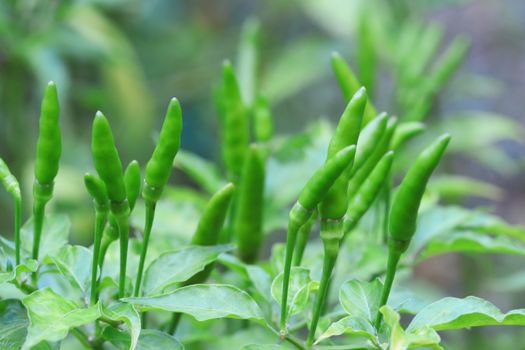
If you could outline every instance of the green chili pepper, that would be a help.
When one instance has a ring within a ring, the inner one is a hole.
[[[100,251],[103,231],[109,209],[109,201],[105,184],[102,180],[92,174],[86,173],[84,176],[84,183],[87,190],[93,200],[95,207],[95,219],[94,242],[91,279],[91,287],[90,302],[92,306],[97,302],[98,290],[98,278],[97,274],[98,268],[98,262],[100,258]]]
[[[414,137],[419,134],[425,130],[425,124],[418,122],[407,122],[399,125],[398,126],[395,131],[391,141],[391,149],[396,150],[402,145],[410,139]]]
[[[232,65],[228,60],[223,63],[223,100],[224,106],[223,135],[222,156],[227,169],[229,178],[236,182],[239,178],[241,174],[244,160],[249,144],[249,132],[247,116],[247,111],[242,101],[236,77]]]
[[[256,145],[251,145],[244,164],[237,197],[236,210],[234,216],[233,227],[238,248],[239,257],[246,263],[252,263],[256,261],[263,238],[262,224],[264,201],[264,192],[265,170],[264,160],[259,149]]]
[[[327,159],[330,159],[336,153],[343,148],[350,145],[355,145],[358,140],[363,114],[367,99],[366,90],[362,87],[354,95],[350,101],[341,117],[337,127],[328,147]],[[319,211],[321,219],[341,219],[346,211],[347,201],[346,189],[352,166],[351,163],[329,190],[319,206]]]
[[[349,177],[350,178],[352,163],[350,163],[342,174],[335,182],[319,205],[319,212],[321,220],[321,225],[320,236],[323,242],[324,250],[324,258],[322,277],[319,292],[317,293],[310,327],[310,331],[307,341],[308,346],[313,343],[313,339],[322,308],[324,305],[329,283],[330,277],[337,258],[339,247],[339,243],[344,234],[343,227],[343,217],[346,211],[348,203],[348,199],[346,191]],[[331,158],[335,152],[346,146],[357,143],[359,135],[364,111],[367,99],[367,95],[365,89],[361,88],[354,94],[341,118],[329,145],[327,159]]]
[[[256,102],[254,106],[253,114],[254,122],[254,129],[255,139],[259,142],[268,142],[272,138],[273,132],[273,120],[270,108],[268,103],[263,97],[259,97]]]
[[[331,59],[332,67],[341,90],[346,101],[349,101],[355,93],[362,85],[359,81],[354,73],[344,59],[338,52],[333,52]],[[365,125],[373,119],[377,114],[376,109],[370,99],[368,99],[363,118],[363,125]]]
[[[34,205],[33,206],[34,224],[33,259],[38,260],[40,242],[44,218],[46,204],[52,198],[54,183],[54,179],[58,172],[60,158],[62,149],[61,140],[61,134],[59,122],[59,107],[57,90],[54,82],[49,82],[46,88],[42,102],[39,126],[39,134],[37,144],[35,164],[35,180],[33,186]]]
[[[6,190],[12,197],[15,203],[15,216],[14,220],[15,230],[15,257],[17,267],[20,263],[20,236],[21,220],[22,200],[20,188],[19,184],[16,178],[10,171],[8,167],[2,158],[0,158],[0,182],[2,182],[3,186]]]
[[[199,221],[195,232],[190,243],[194,245],[209,246],[218,244],[220,233],[222,228],[235,191],[235,187],[232,183],[228,183],[213,195],[206,207]],[[207,280],[213,269],[214,263],[207,265],[204,270],[198,273],[183,284],[188,285],[203,283]],[[174,313],[168,328],[168,333],[173,335],[181,317],[181,313]]]
[[[286,334],[287,302],[288,290],[290,273],[297,236],[299,229],[308,222],[314,210],[324,197],[330,188],[352,161],[355,154],[355,146],[351,145],[344,148],[338,152],[317,170],[308,181],[301,192],[298,200],[291,209],[289,217],[285,257],[285,263],[283,275],[283,283],[281,309],[281,318],[280,322],[281,330],[281,334]]]
[[[145,216],[144,235],[143,242],[134,291],[134,296],[139,296],[145,261],[147,253],[151,231],[155,214],[156,203],[160,196],[168,180],[171,173],[174,159],[180,147],[180,141],[182,129],[182,113],[180,105],[177,99],[173,98],[169,104],[161,130],[158,142],[151,157],[146,166],[146,172],[143,192],[142,194],[145,201],[146,212]]]
[[[135,159],[134,161],[130,162],[125,171],[124,175],[124,179],[126,190],[127,197],[130,208],[130,211],[133,211],[136,201],[140,193],[141,189],[141,180],[140,165]]]
[[[93,122],[92,141],[92,150],[93,162],[99,176],[105,184],[110,202],[110,209],[117,226],[120,239],[120,267],[119,296],[123,298],[125,291],[126,272],[129,231],[129,205],[127,198],[121,161],[117,150],[115,144],[109,123],[104,115],[99,111],[96,115]]]
[[[380,141],[386,129],[388,121],[388,116],[384,112],[380,114],[364,127],[360,134],[356,147],[356,153],[353,165],[351,171],[351,175],[353,175],[357,172],[370,156]]]
[[[402,181],[395,195],[390,213],[390,217],[389,224],[390,228],[389,247],[389,253],[386,276],[381,299],[380,307],[387,303],[389,294],[391,289],[395,274],[397,265],[401,256],[406,250],[416,230],[416,222],[420,203],[429,179],[432,173],[437,166],[450,140],[449,134],[444,134],[425,149],[418,157]],[[376,328],[379,328],[381,321],[381,315],[378,311],[375,324]]]
[[[301,264],[304,253],[309,237],[312,228],[316,222],[318,215],[318,211],[315,209],[311,216],[305,224],[299,228],[297,236],[296,249],[295,247],[293,258],[293,266],[300,266]]]
[[[378,162],[389,149],[392,137],[397,125],[397,119],[393,117],[390,117],[385,130],[378,142],[375,146],[373,152],[368,157],[364,163],[355,174],[354,173],[348,184],[347,190],[348,198],[351,199],[356,194],[358,190],[374,168]]]
[[[390,151],[383,156],[363,183],[357,192],[350,201],[347,210],[344,222],[344,230],[346,236],[359,222],[362,217],[371,206],[379,193],[388,176],[394,157],[394,153]]]

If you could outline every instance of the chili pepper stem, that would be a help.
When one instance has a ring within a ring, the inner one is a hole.
[[[125,295],[126,273],[127,261],[128,241],[129,231],[128,215],[123,215],[117,218],[118,229],[120,240],[120,261],[119,284],[119,298],[123,298]]]
[[[319,290],[317,294],[314,306],[313,315],[310,326],[309,332],[306,343],[307,347],[311,347],[313,343],[317,326],[323,307],[325,303],[330,282],[331,275],[337,259],[339,243],[338,241],[325,241],[325,252],[323,262],[323,267]],[[336,248],[330,247],[330,245],[337,246]]]
[[[172,317],[168,326],[168,328],[167,333],[173,335],[175,334],[177,327],[181,318],[182,313],[173,313]]]
[[[20,238],[21,220],[22,202],[20,197],[19,197],[15,199],[15,253],[16,265],[18,266],[20,263],[20,258],[21,242]]]
[[[92,263],[91,286],[90,302],[92,306],[97,302],[98,296],[98,289],[99,279],[97,275],[98,267],[100,256],[101,249],[102,235],[107,216],[107,212],[97,210],[95,218],[94,243],[93,259]]]
[[[377,315],[375,321],[375,326],[378,331],[381,323],[382,316],[379,310],[382,306],[386,305],[391,290],[395,275],[397,266],[401,256],[401,252],[390,249],[389,252],[388,258],[386,275],[384,283],[380,302]]]
[[[285,263],[283,277],[282,295],[281,308],[280,331],[282,338],[287,334],[286,326],[287,314],[287,306],[288,290],[291,268],[293,255],[296,242],[297,238],[298,229],[295,225],[293,226],[289,226],[287,236],[286,250],[285,257]]]
[[[134,296],[138,297],[140,293],[141,284],[145,262],[153,221],[155,213],[156,202],[147,200],[145,202],[145,221],[143,242],[137,274],[136,278],[136,282],[134,292]]]
[[[33,211],[34,221],[34,235],[33,244],[32,259],[38,260],[40,243],[43,225],[45,209],[46,204],[39,201],[36,201],[34,205]]]

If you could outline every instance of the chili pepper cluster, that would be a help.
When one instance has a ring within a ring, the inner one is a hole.
[[[442,156],[451,137],[446,134],[441,136],[423,150],[403,179],[391,201],[390,196],[392,184],[391,170],[397,148],[406,141],[423,130],[421,123],[407,123],[400,126],[394,116],[377,112],[366,93],[340,55],[333,54],[332,64],[347,103],[328,146],[325,162],[307,181],[289,213],[284,263],[280,320],[281,336],[287,336],[287,305],[291,268],[300,265],[313,226],[320,221],[320,236],[324,249],[323,270],[313,309],[306,344],[311,347],[330,285],[330,280],[342,242],[352,232],[381,193],[387,198],[384,237],[388,242],[389,256],[380,305],[386,305],[399,260],[408,247],[416,229],[418,209],[428,181]],[[179,150],[183,121],[180,103],[174,97],[169,103],[157,144],[145,168],[143,179],[140,164],[133,160],[124,170],[108,119],[98,111],[93,120],[91,146],[93,164],[97,174],[86,173],[84,177],[85,186],[94,203],[95,221],[90,303],[95,305],[99,299],[101,273],[108,246],[115,240],[119,240],[120,254],[118,299],[131,295],[139,298],[156,207],[171,174],[174,160]],[[263,242],[265,163],[271,151],[270,143],[273,127],[268,102],[259,95],[249,107],[243,101],[233,67],[228,61],[222,67],[222,83],[217,92],[222,126],[222,154],[228,182],[210,198],[191,240],[192,245],[210,246],[232,241],[236,243],[238,257],[247,264],[256,263]],[[54,83],[49,83],[43,97],[36,155],[33,194],[34,235],[32,258],[38,259],[46,205],[52,197],[55,178],[58,172],[61,153],[61,138],[57,89]],[[140,194],[145,204],[145,212],[142,243],[136,277],[131,291],[126,277],[130,228],[129,218]],[[16,264],[20,264],[21,193],[19,184],[4,162],[0,160],[0,179],[15,201],[15,222]],[[208,279],[213,268],[212,263],[183,284],[188,285],[202,283]],[[173,334],[180,319],[181,313],[173,313],[168,329]],[[376,314],[376,328],[381,326],[381,313]],[[37,280],[38,271],[32,276]]]

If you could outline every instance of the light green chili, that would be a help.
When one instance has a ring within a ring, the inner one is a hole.
[[[402,181],[395,195],[390,213],[389,228],[390,228],[389,245],[389,251],[386,275],[380,303],[380,308],[387,303],[399,260],[401,256],[407,249],[416,230],[416,222],[420,203],[430,176],[439,163],[450,140],[449,134],[444,134],[426,148],[418,157]],[[381,315],[378,311],[375,322],[376,327],[378,330],[381,322]]]
[[[33,188],[34,203],[33,205],[34,227],[33,249],[32,258],[38,261],[40,243],[45,212],[45,207],[48,201],[52,198],[54,185],[54,179],[58,173],[59,163],[62,147],[59,120],[60,111],[56,86],[54,82],[49,82],[45,91],[41,106],[41,111],[39,125],[39,134],[37,143],[35,165],[35,177]]]
[[[146,166],[144,186],[142,194],[145,201],[146,212],[145,216],[144,235],[142,249],[135,283],[134,296],[139,296],[145,261],[147,253],[150,235],[155,213],[156,204],[162,193],[171,173],[174,159],[180,147],[180,141],[182,129],[182,113],[180,105],[177,99],[173,98],[169,104],[161,130],[158,142],[149,161]]]

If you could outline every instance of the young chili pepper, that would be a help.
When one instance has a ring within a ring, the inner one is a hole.
[[[312,175],[302,190],[297,201],[292,208],[289,214],[284,270],[283,275],[283,283],[281,307],[281,318],[280,323],[282,335],[286,335],[287,301],[290,273],[294,250],[299,229],[308,222],[314,210],[327,193],[330,188],[352,161],[355,154],[355,146],[351,145],[342,149],[329,159]]]
[[[97,274],[98,268],[98,263],[100,255],[100,251],[103,231],[109,210],[109,201],[105,184],[102,180],[92,174],[86,173],[84,176],[84,183],[88,192],[93,199],[95,210],[95,219],[94,242],[92,267],[91,276],[91,287],[90,302],[92,306],[97,302],[98,288],[98,278]]]
[[[53,195],[54,179],[58,173],[59,163],[62,148],[61,139],[61,134],[59,122],[59,107],[57,90],[54,82],[49,82],[46,88],[42,102],[39,126],[39,134],[37,143],[35,165],[35,178],[33,186],[33,190],[34,202],[33,206],[34,226],[34,231],[33,250],[32,255],[33,259],[38,260],[41,235],[44,221],[45,207],[47,203]]]
[[[15,215],[14,221],[15,229],[15,258],[17,267],[20,263],[20,234],[21,222],[22,200],[20,188],[19,184],[16,178],[10,171],[8,167],[2,158],[0,158],[0,182],[2,182],[4,189],[10,194],[14,201],[15,205],[14,215]]]
[[[140,167],[137,161],[132,161],[125,170],[124,175],[124,179],[127,197],[130,208],[130,214],[133,210],[141,189]],[[109,215],[107,223],[103,229],[101,246],[98,261],[98,265],[102,271],[103,263],[109,245],[118,238],[118,227],[116,220],[113,215]]]
[[[333,52],[331,58],[332,67],[339,85],[342,91],[345,100],[349,101],[355,93],[362,85],[357,78],[355,74],[339,53]],[[370,99],[368,99],[363,118],[363,126],[369,123],[377,114],[376,109]]]
[[[390,147],[392,150],[396,150],[402,145],[410,139],[414,137],[419,134],[425,130],[425,124],[418,122],[406,122],[398,125],[396,129],[392,138]]]
[[[307,339],[307,344],[311,345],[313,340],[322,308],[324,305],[333,268],[337,259],[340,242],[344,235],[343,226],[343,220],[348,204],[348,199],[346,191],[351,172],[352,162],[335,182],[319,205],[319,215],[321,219],[320,231],[320,235],[324,248],[324,259],[322,275],[319,290],[316,297],[310,328],[310,332]],[[367,99],[366,89],[361,88],[354,94],[340,120],[328,148],[327,160],[331,158],[335,152],[346,146],[357,143]]]
[[[174,97],[169,104],[161,130],[158,142],[149,161],[146,166],[144,186],[142,194],[145,201],[145,205],[146,209],[143,244],[137,274],[134,292],[134,296],[139,296],[144,266],[148,248],[150,234],[154,219],[156,203],[160,197],[172,171],[172,167],[174,159],[180,147],[180,140],[182,129],[182,111],[178,100]]]
[[[129,232],[129,214],[130,210],[127,198],[121,161],[117,150],[115,144],[109,123],[104,115],[99,111],[96,115],[93,122],[92,141],[92,150],[93,162],[99,176],[105,184],[110,202],[110,209],[117,226],[120,239],[120,266],[119,297],[123,297],[125,292],[126,273]]]
[[[222,89],[223,95],[223,111],[224,115],[223,128],[222,156],[228,173],[228,177],[235,183],[241,175],[244,159],[249,146],[249,132],[247,114],[246,108],[243,104],[236,77],[232,65],[228,60],[223,63],[223,85]]]
[[[388,117],[386,113],[381,113],[363,128],[360,134],[356,147],[356,153],[353,165],[351,171],[351,175],[353,175],[357,172],[370,156],[380,141],[386,129],[388,121]]]
[[[253,114],[254,130],[255,138],[257,142],[268,142],[272,138],[273,132],[273,120],[271,112],[270,107],[265,98],[259,97],[254,105],[253,110]]]
[[[416,222],[420,203],[430,176],[438,164],[450,140],[450,136],[447,133],[438,138],[421,153],[411,167],[402,181],[395,195],[390,212],[389,227],[390,234],[388,243],[389,251],[386,275],[380,303],[380,308],[387,303],[389,295],[395,275],[397,265],[401,256],[406,250],[416,230]],[[376,329],[379,328],[381,321],[381,314],[378,312],[375,322]]]
[[[353,175],[348,183],[347,194],[349,199],[353,198],[353,197],[374,168],[378,162],[389,149],[391,140],[397,125],[397,119],[394,117],[389,117],[385,130],[376,144],[372,152],[359,169]]]
[[[209,246],[218,244],[220,233],[222,228],[235,191],[235,187],[232,183],[228,183],[213,195],[206,207],[199,221],[195,232],[190,243],[194,245]],[[198,273],[183,284],[188,285],[203,283],[207,280],[212,271],[214,264],[207,265],[204,270]],[[168,333],[173,335],[181,317],[181,313],[174,313],[168,328]]]
[[[239,257],[246,263],[252,263],[256,261],[263,238],[262,223],[263,218],[264,198],[265,166],[263,157],[258,147],[255,145],[251,145],[244,163],[243,169],[240,182],[236,205],[236,211],[234,214],[233,227],[238,248]]]
[[[127,197],[130,208],[130,211],[133,211],[136,201],[140,193],[141,187],[141,178],[140,167],[139,163],[135,160],[129,163],[124,173],[124,179],[126,190]]]
[[[394,155],[393,151],[388,151],[376,165],[373,170],[362,184],[357,192],[350,200],[344,221],[344,227],[345,237],[359,222],[359,221],[373,203],[379,193],[385,182],[393,161]]]

